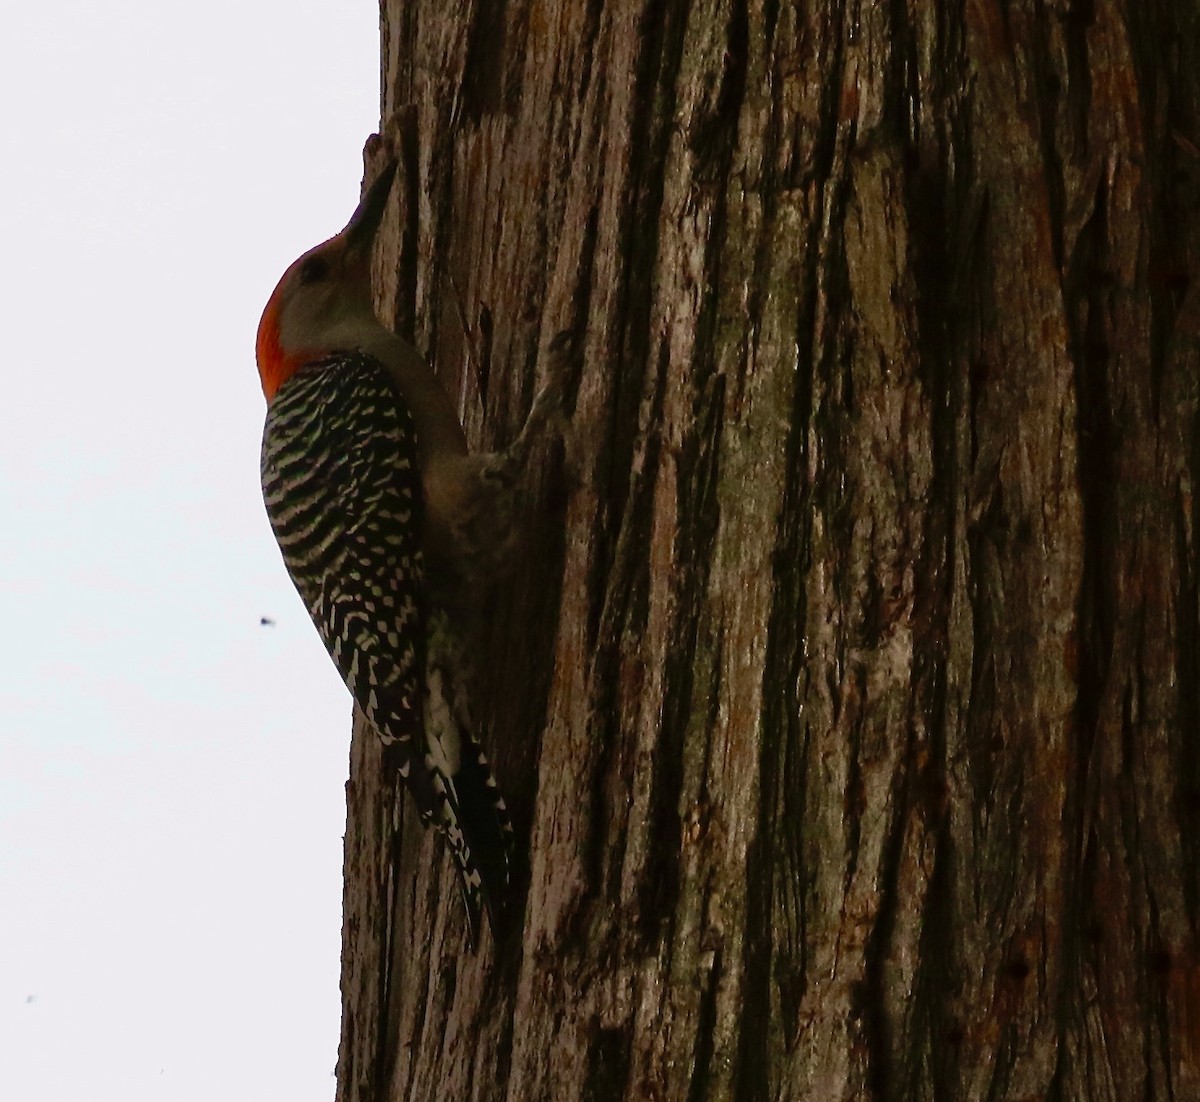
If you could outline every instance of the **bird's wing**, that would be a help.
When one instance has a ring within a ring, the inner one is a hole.
[[[410,743],[408,758],[422,761],[425,751],[421,723],[424,659],[420,497],[413,418],[389,385],[384,368],[372,358],[356,354],[331,358],[305,368],[282,386],[269,410],[263,450],[263,485],[268,514],[291,575],[348,689],[386,744]]]

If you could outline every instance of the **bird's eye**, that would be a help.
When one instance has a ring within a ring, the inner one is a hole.
[[[306,260],[300,268],[300,284],[307,284],[320,281],[327,277],[329,270],[327,262],[319,256],[314,256]]]

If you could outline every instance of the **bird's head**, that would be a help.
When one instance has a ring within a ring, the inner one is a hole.
[[[259,374],[268,404],[282,384],[301,367],[330,353],[365,348],[381,327],[373,312],[370,276],[372,245],[384,211],[396,170],[394,162],[373,183],[343,231],[302,255],[284,273],[268,301],[258,327],[256,352]]]

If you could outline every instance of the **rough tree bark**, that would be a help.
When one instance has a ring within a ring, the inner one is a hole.
[[[387,238],[384,307],[440,369],[478,448],[506,444],[522,422],[553,334],[586,325],[567,457],[549,450],[522,568],[494,597],[479,713],[525,852],[509,935],[471,956],[447,859],[404,808],[397,892],[384,899],[392,815],[375,741],[356,726],[349,789],[340,1100],[582,1102],[804,1099],[1107,1100],[1200,1098],[1200,578],[1197,552],[1200,128],[1200,0],[494,0],[384,0],[383,113],[409,109],[404,193]]]

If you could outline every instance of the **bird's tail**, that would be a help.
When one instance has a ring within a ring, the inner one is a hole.
[[[509,863],[513,845],[513,833],[506,807],[481,747],[473,737],[467,695],[467,672],[460,639],[445,611],[433,613],[427,638],[426,689],[424,720],[427,751],[426,765],[435,798],[432,817],[442,832],[457,866],[473,945],[477,945],[481,913],[485,908],[495,937],[499,936],[509,880]]]
[[[443,811],[444,831],[457,867],[473,946],[478,944],[481,911],[486,910],[494,938],[501,934],[509,880],[509,865],[513,844],[513,833],[506,807],[482,749],[470,736],[464,733],[459,769],[446,786],[446,799]]]

